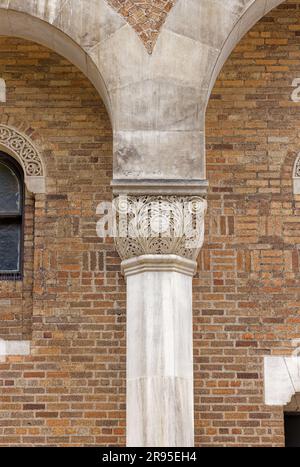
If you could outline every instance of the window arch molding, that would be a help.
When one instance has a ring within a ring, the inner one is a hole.
[[[45,193],[45,170],[42,158],[39,152],[30,139],[25,135],[16,129],[0,123],[0,150],[6,153],[16,160],[22,167],[24,174],[24,182],[28,190],[33,193]]]

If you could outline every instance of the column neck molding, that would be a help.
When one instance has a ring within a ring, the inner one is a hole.
[[[209,184],[207,180],[165,179],[161,180],[149,179],[116,179],[111,182],[114,195],[162,195],[169,196],[167,195],[182,196],[206,196]]]
[[[197,262],[175,255],[145,255],[129,259],[122,262],[122,273],[127,277],[147,272],[174,272],[186,275],[187,276],[193,277],[197,270]]]

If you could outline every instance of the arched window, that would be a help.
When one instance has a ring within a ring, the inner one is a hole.
[[[19,280],[22,276],[23,233],[24,201],[23,202],[24,190],[24,182],[23,171],[17,162],[5,153],[0,152],[0,280]]]

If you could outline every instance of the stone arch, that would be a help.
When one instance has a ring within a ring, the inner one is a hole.
[[[0,35],[18,37],[38,43],[56,52],[67,59],[85,74],[95,87],[103,101],[111,118],[112,116],[110,99],[108,89],[109,74],[102,65],[103,61],[98,53],[98,46],[122,26],[126,23],[115,11],[108,6],[104,0],[92,0],[97,9],[92,8],[89,0],[76,1],[75,7],[70,0],[41,0],[22,2],[11,0],[0,2]],[[92,15],[93,11],[97,11],[98,15]]]
[[[273,9],[286,1],[284,0],[253,0],[247,2],[249,4],[244,9],[232,29],[230,33],[224,41],[218,55],[213,69],[211,75],[209,83],[208,100],[217,78],[220,72],[233,50],[250,29],[262,18]],[[242,3],[247,3],[245,2],[239,2]]]
[[[231,54],[235,48],[246,34],[265,16],[271,11],[285,2],[287,0],[232,0],[231,4],[231,13],[235,12],[231,17],[228,14],[229,9],[224,6],[224,2],[220,1],[219,12],[219,20],[223,15],[226,26],[226,33],[218,33],[219,38],[215,43],[215,49],[214,53],[206,66],[208,75],[205,85],[204,94],[205,94],[203,115],[205,116],[210,97],[217,79],[222,69],[225,65]],[[202,151],[201,164],[203,164],[202,172],[206,173],[206,157],[205,144],[203,144]],[[205,136],[205,117],[203,120],[203,133]],[[185,2],[187,0],[178,0],[178,4]]]
[[[176,0],[160,30],[152,55],[148,54],[131,27],[125,25],[101,53],[110,69],[116,69],[115,79],[111,81],[111,93],[114,110],[114,179],[116,193],[124,181],[131,180],[133,184],[138,180],[167,180],[167,184],[175,184],[182,179],[186,185],[199,187],[198,193],[206,190],[205,137],[205,115],[206,107],[215,79],[233,48],[252,25],[283,0],[231,0],[227,2],[223,0]],[[124,55],[122,43],[129,44]]]
[[[0,150],[2,150],[10,155],[18,161],[23,169],[25,183],[29,191],[33,193],[45,193],[45,166],[40,153],[31,140],[23,133],[10,126],[5,125],[0,123]]]

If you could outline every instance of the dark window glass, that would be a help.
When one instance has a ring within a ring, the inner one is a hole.
[[[285,443],[286,447],[300,447],[300,413],[285,413]]]
[[[21,279],[22,259],[23,202],[23,176],[21,168],[15,160],[0,151],[0,279]]]
[[[4,213],[9,212],[18,214],[20,211],[20,194],[20,183],[18,178],[13,169],[2,163],[0,157],[0,213]]]

